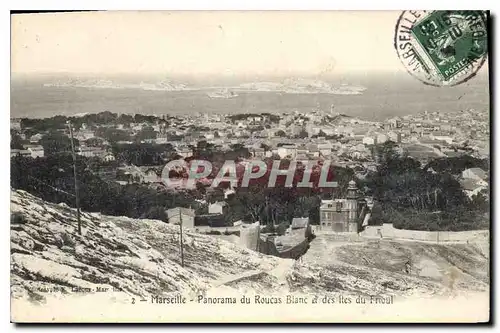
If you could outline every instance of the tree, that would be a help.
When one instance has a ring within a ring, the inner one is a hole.
[[[40,142],[44,149],[44,155],[52,155],[60,153],[71,153],[71,139],[66,135],[59,132],[50,132],[43,136]],[[79,145],[79,141],[76,139],[73,140],[75,147]]]
[[[261,143],[260,148],[264,149],[265,152],[270,151],[271,151],[271,147],[268,145],[264,143]]]
[[[308,132],[303,129],[302,129],[300,133],[298,134],[298,138],[308,138],[309,136]]]
[[[155,139],[157,138],[157,133],[152,126],[148,126],[144,127],[137,133],[135,137],[136,141],[141,141]]]
[[[282,130],[278,130],[275,134],[276,136],[281,137],[285,137],[287,136],[285,132]]]
[[[90,147],[100,147],[102,146],[104,142],[103,139],[95,137],[91,138],[90,138],[85,141],[86,145]]]
[[[106,127],[101,127],[96,130],[96,135],[103,138],[112,143],[120,141],[128,141],[131,139],[129,134],[126,131],[114,128],[109,127],[105,128]]]
[[[10,145],[11,149],[20,149],[20,150],[24,149],[23,146],[23,141],[22,139],[17,132],[13,131],[11,131],[11,140]]]
[[[390,152],[386,145],[387,150],[383,153],[384,158],[377,171],[368,175],[364,184],[369,188],[375,200],[381,208],[374,216],[374,220],[395,223],[395,227],[420,230],[464,230],[477,228],[484,225],[483,217],[486,206],[485,197],[481,196],[474,198],[472,205],[464,193],[459,182],[446,170],[431,173],[421,167],[419,162],[409,157],[400,157]],[[447,165],[448,161],[441,161],[440,164]]]

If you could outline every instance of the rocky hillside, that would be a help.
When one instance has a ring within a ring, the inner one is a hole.
[[[23,191],[15,190],[11,194],[11,293],[13,299],[29,300],[35,303],[43,303],[48,295],[48,290],[65,290],[59,293],[59,297],[65,297],[83,290],[94,290],[98,288],[114,288],[129,296],[145,297],[181,293],[193,298],[200,294],[210,293],[222,287],[240,292],[291,293],[314,295],[336,294],[349,295],[444,295],[450,291],[445,280],[423,274],[408,274],[387,261],[379,262],[376,255],[363,259],[362,253],[368,251],[360,245],[351,250],[345,247],[336,252],[339,260],[333,261],[327,245],[323,246],[320,239],[312,241],[316,245],[300,262],[263,255],[217,238],[187,231],[184,235],[184,268],[180,263],[178,227],[154,220],[138,220],[122,217],[103,216],[97,213],[82,213],[83,236],[77,235],[75,210],[63,204],[48,203]],[[471,261],[487,261],[472,251],[466,267],[458,267],[468,278],[454,287],[466,290],[486,291],[488,286],[486,277],[475,273],[479,264]],[[458,262],[454,253],[446,253],[448,263]],[[391,247],[396,260],[402,251]],[[430,250],[435,257],[445,255],[437,250]],[[382,248],[385,258],[390,249]]]

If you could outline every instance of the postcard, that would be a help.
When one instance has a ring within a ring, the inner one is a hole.
[[[476,10],[406,10],[402,11],[106,11],[15,14],[11,15],[11,76],[10,145],[11,181],[10,246],[11,322],[152,323],[480,323],[490,322],[490,88],[488,44],[489,12]]]

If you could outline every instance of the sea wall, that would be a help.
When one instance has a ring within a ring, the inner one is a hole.
[[[318,236],[321,235],[327,235],[329,240],[337,241],[352,242],[356,242],[356,241],[360,242],[365,240],[361,235],[360,233],[350,232],[336,232],[332,230],[330,229],[332,228],[321,228],[321,226],[315,225],[314,225],[312,229],[313,233]]]
[[[457,232],[449,231],[424,231],[414,230],[398,229],[394,228],[392,224],[387,223],[380,226],[367,226],[364,231],[359,234],[362,238],[379,239],[395,239],[419,241],[439,243],[448,242],[464,242],[485,241],[489,240],[489,230],[483,230],[461,231]]]

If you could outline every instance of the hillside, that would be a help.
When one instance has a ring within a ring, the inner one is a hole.
[[[429,253],[436,260],[443,260],[461,272],[466,272],[466,278],[457,275],[460,282],[449,288],[447,281],[436,277],[405,273],[388,261],[378,260],[372,245],[350,244],[335,250],[323,245],[323,239],[314,240],[311,249],[300,262],[263,255],[224,240],[187,231],[184,235],[184,252],[185,268],[180,265],[178,227],[154,220],[135,220],[130,218],[105,216],[95,213],[82,213],[83,236],[76,235],[76,215],[74,210],[63,204],[48,203],[23,191],[16,190],[11,192],[11,294],[13,300],[43,305],[52,298],[63,299],[70,297],[95,295],[117,302],[129,302],[131,297],[148,299],[152,295],[167,296],[177,294],[185,295],[189,300],[197,300],[199,295],[242,294],[280,295],[337,296],[359,295],[383,297],[392,296],[402,299],[417,295],[421,297],[463,295],[465,291],[472,293],[485,293],[488,289],[486,276],[479,272],[480,265],[488,261],[472,250],[462,250],[461,254],[431,249]],[[397,262],[402,252],[396,247],[392,255],[384,246],[384,258],[393,257]],[[97,287],[122,290],[118,293],[97,295]],[[372,257],[366,262],[361,259],[360,252],[372,253]],[[468,260],[454,260],[458,257],[468,254]]]

